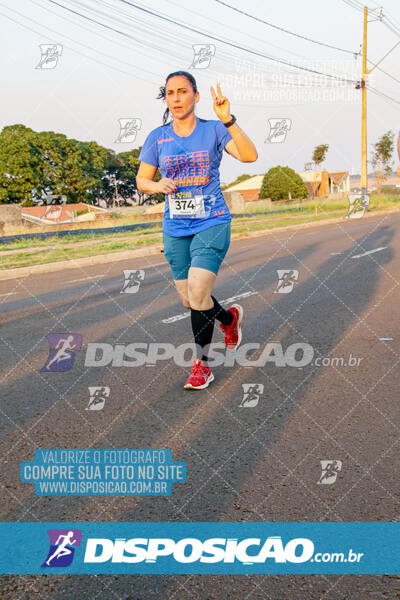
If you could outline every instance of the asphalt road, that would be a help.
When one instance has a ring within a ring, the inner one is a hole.
[[[255,343],[247,358],[255,359],[269,341],[280,342],[283,353],[293,344],[309,344],[314,358],[303,368],[271,361],[262,366],[214,366],[215,381],[203,392],[182,389],[191,368],[176,365],[172,359],[160,361],[154,366],[84,366],[88,343],[127,344],[135,342],[182,344],[192,341],[190,323],[174,289],[169,268],[162,255],[0,282],[1,377],[2,381],[0,460],[3,486],[0,521],[399,521],[399,364],[400,356],[399,295],[400,215],[390,215],[288,231],[233,242],[213,290],[219,301],[238,296],[244,309],[243,344]],[[382,575],[232,576],[2,576],[2,599],[148,599],[207,600],[227,597],[243,600],[339,600],[394,599],[400,597],[400,577]],[[175,460],[187,461],[187,483],[175,483],[171,497],[41,497],[34,494],[33,485],[19,482],[19,462],[33,459],[35,448],[90,448],[171,448]],[[67,372],[47,373],[41,371],[48,357],[48,333],[80,333],[83,341],[72,368]],[[124,269],[142,269],[146,272],[137,293],[121,293]],[[88,411],[89,385],[111,388],[102,411]],[[276,293],[279,269],[299,271],[291,293]],[[322,460],[342,461],[335,483],[320,484]],[[264,387],[255,406],[247,406],[242,385],[253,383]],[[216,328],[213,341],[222,342],[222,333]],[[314,364],[324,358],[325,367]]]

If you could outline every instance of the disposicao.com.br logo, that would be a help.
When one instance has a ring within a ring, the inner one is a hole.
[[[177,366],[184,367],[190,367],[193,359],[198,355],[207,354],[209,366],[214,367],[222,365],[226,367],[232,367],[236,364],[241,366],[262,367],[270,362],[277,367],[303,367],[310,364],[314,355],[314,348],[308,343],[293,343],[283,349],[281,342],[272,341],[267,343],[262,347],[260,343],[251,343],[243,344],[234,350],[227,350],[225,344],[221,342],[211,343],[203,348],[193,343],[186,343],[176,346],[171,343],[155,343],[140,342],[125,344],[121,343],[113,345],[109,343],[99,342],[92,342],[88,344],[85,358],[85,367],[102,367],[110,365],[114,367],[128,367],[153,366],[162,361],[172,359]]]
[[[139,574],[268,574],[400,574],[400,522],[180,522],[176,521],[160,522],[90,522],[0,522],[0,536],[4,542],[0,545],[0,574]]]
[[[84,558],[84,563],[105,563],[110,561],[114,563],[155,563],[168,557],[178,563],[185,564],[198,562],[211,564],[222,563],[233,563],[238,562],[244,565],[249,565],[265,563],[269,560],[279,563],[332,562],[359,562],[364,553],[355,553],[351,548],[346,555],[342,552],[332,553],[314,553],[314,542],[307,538],[293,538],[284,545],[281,536],[270,536],[264,540],[260,538],[247,538],[240,540],[236,538],[210,538],[203,540],[193,537],[176,540],[168,538],[118,538],[114,539],[104,538],[91,538],[87,540]]]

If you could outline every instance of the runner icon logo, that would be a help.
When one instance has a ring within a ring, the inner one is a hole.
[[[88,387],[89,392],[90,396],[88,405],[86,410],[90,410],[99,411],[103,409],[105,404],[105,399],[109,398],[110,392],[110,387],[105,387],[99,386],[97,387]]]
[[[277,270],[278,279],[278,283],[274,293],[288,293],[292,292],[295,283],[297,282],[299,274],[297,270]]]
[[[142,120],[138,118],[118,118],[120,129],[117,139],[116,138],[115,143],[130,143],[135,141],[137,135],[137,131],[141,128]]]
[[[125,280],[122,288],[120,293],[137,293],[140,287],[140,283],[144,280],[145,272],[144,270],[123,270]]]
[[[351,218],[353,219],[358,218],[362,218],[364,214],[365,210],[369,205],[369,195],[358,193],[352,193],[348,195],[349,205],[348,212],[346,216],[347,218]]]
[[[215,56],[215,45],[211,44],[193,44],[194,57],[192,63],[189,68],[205,69],[209,67],[212,57]]]
[[[242,384],[243,392],[244,393],[242,401],[239,407],[244,407],[249,408],[256,407],[258,404],[260,396],[264,390],[264,385],[256,383],[250,383],[246,384]]]
[[[41,57],[38,65],[34,68],[39,69],[53,69],[57,66],[58,60],[62,53],[63,46],[60,44],[40,44],[39,46],[41,53]]]
[[[70,370],[74,364],[75,356],[75,352],[81,349],[82,341],[82,337],[80,334],[72,333],[64,333],[62,334],[48,334],[47,338],[48,338],[50,348],[48,358],[45,365],[41,370],[43,372],[64,372]]]
[[[44,215],[43,213],[43,218],[56,221],[57,220],[61,217],[62,213],[62,207],[61,205],[57,206],[52,205],[48,205],[45,210]]]
[[[338,460],[321,460],[320,463],[322,472],[319,481],[316,483],[321,484],[331,484],[335,483],[338,474],[342,468],[342,461]]]
[[[75,548],[80,546],[82,538],[82,534],[80,530],[56,529],[47,530],[50,543],[50,546],[47,557],[41,567],[47,568],[58,567],[67,567],[72,563],[74,556]]]
[[[268,119],[270,130],[269,134],[264,143],[281,143],[285,141],[288,132],[291,128],[291,119],[286,118],[276,119],[278,118]]]

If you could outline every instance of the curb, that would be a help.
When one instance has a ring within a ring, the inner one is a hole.
[[[146,256],[160,254],[163,248],[163,244],[157,244],[149,247],[139,249],[123,251],[116,253],[112,253],[63,261],[56,262],[17,268],[0,271],[0,281],[24,277],[42,273],[55,272],[61,270],[71,269],[107,263],[111,261],[115,261],[131,259]]]
[[[24,277],[42,273],[54,272],[65,269],[71,269],[125,260],[160,254],[164,244],[156,244],[151,246],[143,248],[76,259],[26,267],[0,270],[0,281]],[[231,240],[247,239],[254,237],[260,237],[284,231],[298,229],[302,229],[338,223],[346,223],[351,222],[355,219],[347,219],[344,217],[328,219],[315,222],[296,224],[258,231],[232,234]],[[400,212],[400,207],[392,210],[364,214],[362,219],[391,214]]]
[[[345,223],[352,222],[356,219],[348,219],[344,217],[325,219],[315,222],[296,224],[269,229],[250,232],[245,233],[247,234],[233,234],[231,239],[236,239],[235,236],[240,236],[245,238],[262,236],[287,230],[311,228],[317,226],[325,226],[332,223]],[[370,218],[378,216],[400,212],[400,207],[389,211],[381,211],[363,215],[362,219]]]

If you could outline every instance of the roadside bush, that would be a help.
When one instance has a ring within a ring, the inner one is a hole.
[[[37,202],[36,204],[31,198],[29,198],[20,203],[21,207],[30,207],[37,206]]]
[[[290,194],[292,199],[304,198],[308,197],[308,189],[299,175],[292,169],[288,167],[276,166],[278,167],[271,168],[264,176],[259,197],[260,199],[269,198],[274,201],[288,199]]]
[[[82,208],[75,211],[76,216],[84,215],[85,214],[89,213],[89,212],[88,208]]]

